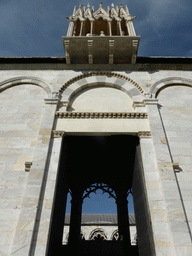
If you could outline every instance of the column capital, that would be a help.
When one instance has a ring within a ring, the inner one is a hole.
[[[144,101],[145,105],[158,105],[159,101],[158,99],[153,99],[150,98],[142,100]]]
[[[46,105],[57,105],[59,101],[59,99],[55,98],[51,98],[53,99],[44,99]]]
[[[149,131],[140,131],[142,132],[138,132],[138,136],[140,139],[143,138],[151,138],[151,132]]]
[[[52,135],[53,138],[60,138],[64,137],[65,133],[65,131],[61,131],[53,130]]]

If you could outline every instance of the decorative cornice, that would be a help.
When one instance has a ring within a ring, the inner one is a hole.
[[[49,60],[47,60],[47,63],[38,63],[38,59],[36,63],[22,63],[22,58],[20,62],[21,63],[0,63],[0,70],[37,70],[35,69],[44,70],[72,70],[70,69],[77,70],[89,70],[91,65],[87,64],[80,64],[82,65],[77,64],[55,63],[49,63],[48,64]],[[117,71],[118,70],[122,71],[121,70],[137,71],[166,70],[192,70],[192,64],[152,64],[143,64],[138,63],[134,64],[118,64],[114,66],[113,64],[95,64],[94,67],[95,70],[108,69]]]
[[[138,113],[132,112],[56,112],[56,117],[59,118],[78,119],[90,119],[88,118],[95,119],[112,119],[110,118],[117,119],[147,119],[148,117],[147,113],[142,112]]]
[[[141,131],[143,132],[138,132],[138,136],[140,139],[143,138],[151,138],[151,132],[149,131]]]
[[[53,138],[60,138],[64,136],[65,132],[66,131],[61,131],[53,130],[52,135]]]
[[[116,77],[116,78],[124,80],[132,84],[143,94],[144,94],[144,91],[140,85],[130,78],[120,74],[114,72],[102,71],[93,71],[86,73],[73,78],[68,81],[60,88],[59,93],[61,94],[73,83],[77,81],[88,77],[95,76],[101,76]]]

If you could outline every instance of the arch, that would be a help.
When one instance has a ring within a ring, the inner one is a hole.
[[[108,72],[100,71],[102,72],[95,71],[93,72],[89,72],[78,76],[73,78],[68,81],[60,88],[59,92],[63,101],[70,101],[70,100],[74,94],[75,94],[83,89],[90,87],[94,87],[100,85],[108,87],[112,87],[121,90],[130,96],[133,101],[143,101],[144,92],[141,86],[131,79],[130,78],[120,74],[118,74],[114,72]]]
[[[112,233],[111,238],[111,240],[115,241],[119,240],[119,230],[117,229]]]
[[[100,228],[95,228],[97,229],[94,229],[91,233],[89,237],[89,240],[107,240],[107,236],[104,230]]]
[[[150,94],[151,94],[153,98],[156,98],[158,95],[160,91],[169,86],[173,86],[178,85],[192,87],[192,81],[191,79],[187,79],[180,77],[170,77],[168,78],[163,79],[159,81],[158,81],[154,84],[153,85],[150,90]]]
[[[52,91],[50,86],[42,79],[34,77],[26,76],[22,76],[24,77],[17,77],[10,79],[8,79],[0,83],[0,92],[1,92],[5,90],[14,86],[17,86],[23,84],[30,84],[38,86],[42,88],[46,91],[48,98],[52,98]]]
[[[99,34],[100,36],[100,32],[103,31],[105,35],[109,35],[108,30],[108,24],[107,19],[103,18],[105,17],[101,17],[97,19],[94,21],[93,29],[94,33],[94,34],[98,36]]]

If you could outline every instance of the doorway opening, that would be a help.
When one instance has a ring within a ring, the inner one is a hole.
[[[127,199],[132,192],[132,188],[134,172],[136,149],[139,144],[138,137],[129,135],[93,136],[69,136],[63,137],[62,147],[55,194],[55,200],[53,208],[52,220],[50,226],[50,234],[47,252],[47,256],[58,255],[76,253],[83,256],[88,255],[106,255],[123,256],[129,253],[133,253],[138,256],[138,247],[131,245],[130,235],[129,206]],[[91,241],[84,240],[81,230],[83,201],[92,193],[100,190],[111,197],[115,200],[117,216],[118,235],[114,232],[116,239],[109,241],[105,239],[105,233],[98,231],[93,236],[94,238],[99,237],[104,239],[94,239]],[[71,205],[69,225],[68,243],[63,246],[63,236],[66,213],[66,208],[67,196],[70,191],[71,197]]]

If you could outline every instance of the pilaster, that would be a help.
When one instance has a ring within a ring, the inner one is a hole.
[[[29,176],[25,192],[18,222],[11,254],[20,256],[23,255],[34,255],[37,240],[37,236],[39,227],[39,223],[41,215],[45,189],[47,180],[47,174],[49,163],[50,158],[51,140],[52,130],[55,118],[55,114],[57,106],[58,100],[54,99],[46,99],[45,102],[46,104],[43,116],[42,121],[41,127],[39,131],[38,139],[35,150],[33,159],[33,163],[30,169]]]
[[[144,100],[147,110],[151,131],[154,148],[156,156],[156,165],[157,173],[159,177],[161,186],[161,190],[163,195],[165,205],[164,206],[167,212],[165,217],[166,217],[167,228],[171,231],[172,241],[171,246],[173,250],[173,254],[169,255],[178,255],[177,252],[179,251],[183,253],[186,249],[189,253],[191,249],[191,242],[190,233],[187,224],[187,220],[185,214],[185,210],[183,207],[181,194],[176,177],[175,172],[178,171],[178,163],[173,163],[164,125],[161,119],[161,116],[159,112],[159,105],[157,99],[147,99]],[[182,236],[186,243],[180,243],[179,238],[181,238]],[[162,230],[166,225],[163,226],[163,224],[158,227]],[[141,140],[141,146],[143,143]],[[175,228],[179,226],[181,228]],[[160,235],[160,230],[158,231]]]

